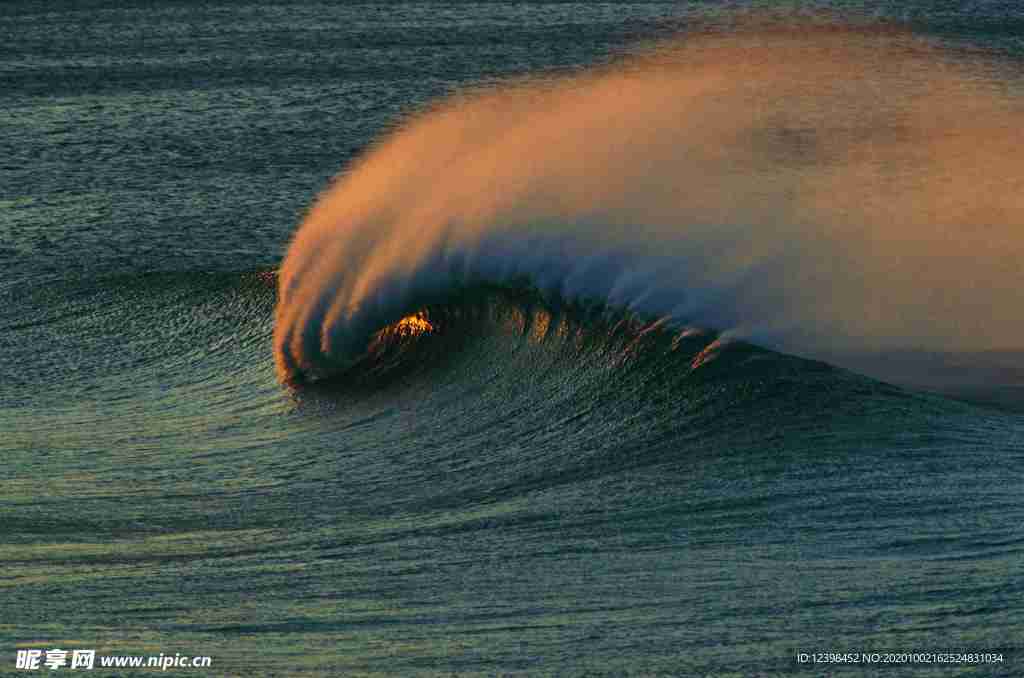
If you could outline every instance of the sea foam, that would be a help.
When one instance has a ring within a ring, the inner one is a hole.
[[[295,236],[280,272],[274,343],[280,377],[286,382],[338,370],[361,355],[374,332],[467,283],[523,281],[561,298],[599,301],[670,322],[709,327],[768,347],[863,368],[864,356],[911,351],[967,352],[1024,348],[1021,275],[1024,258],[1024,174],[1019,154],[1021,110],[1020,83],[997,75],[1000,66],[890,29],[814,27],[742,29],[735,34],[686,36],[586,73],[518,81],[442,101],[375,144],[318,199]]]

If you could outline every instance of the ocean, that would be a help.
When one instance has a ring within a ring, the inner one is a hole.
[[[92,650],[96,675],[341,676],[515,676],[1024,675],[1024,175],[1018,150],[1024,113],[1024,7],[1015,2],[418,2],[8,0],[0,4],[0,455],[0,676],[66,670]]]

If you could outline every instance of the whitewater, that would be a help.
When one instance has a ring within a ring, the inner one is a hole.
[[[1013,152],[1021,103],[1000,93],[1021,83],[994,82],[980,63],[958,61],[922,40],[894,30],[832,29],[744,29],[657,45],[644,55],[588,73],[462,95],[415,117],[360,158],[315,205],[296,235],[282,269],[275,341],[282,379],[338,369],[361,355],[373,333],[457,289],[481,283],[528,285],[555,299],[606,304],[682,326],[697,325],[786,352],[859,367],[878,377],[898,371],[900,366],[871,367],[869,358],[884,353],[895,363],[898,352],[933,353],[1020,352],[1024,344],[1024,319],[1019,312],[1020,261],[1024,260],[1024,180]]]

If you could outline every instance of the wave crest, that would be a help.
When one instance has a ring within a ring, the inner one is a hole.
[[[292,242],[280,273],[274,343],[279,375],[286,382],[338,372],[361,357],[377,332],[416,311],[476,284],[510,285],[525,280],[542,294],[615,306],[671,323],[712,327],[769,347],[843,364],[847,357],[892,350],[971,351],[1021,348],[1024,325],[1019,309],[1020,261],[1024,260],[1024,180],[1015,153],[1021,105],[1005,93],[1018,86],[981,74],[992,70],[895,31],[816,29],[786,31],[752,30],[665,43],[654,53],[591,72],[555,80],[520,82],[442,102],[369,150],[313,207]]]

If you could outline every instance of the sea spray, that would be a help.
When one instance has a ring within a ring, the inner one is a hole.
[[[282,268],[274,339],[279,375],[285,382],[336,372],[361,356],[375,332],[469,284],[522,281],[562,299],[592,300],[676,323],[710,327],[779,350],[863,368],[866,356],[899,352],[1014,351],[1024,347],[1020,284],[1024,247],[1024,174],[1017,151],[1021,105],[1007,93],[1021,84],[995,79],[990,63],[940,50],[918,38],[888,29],[840,29],[817,26],[681,38],[647,53],[585,74],[522,82],[459,96],[438,104],[371,148],[318,200],[297,232]]]

